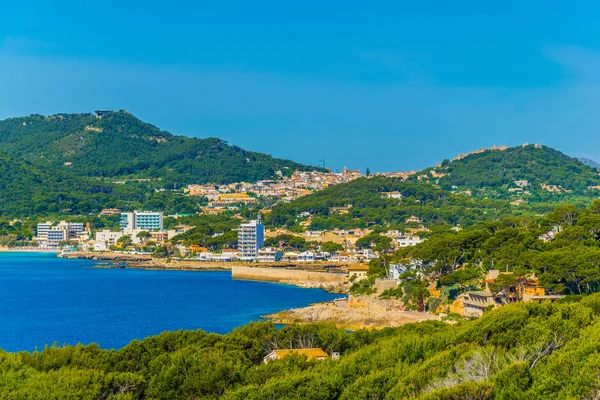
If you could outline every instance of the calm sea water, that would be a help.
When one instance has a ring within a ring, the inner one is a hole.
[[[285,309],[305,306],[315,302],[331,300],[337,296],[318,289],[306,289],[280,284],[232,280],[230,272],[151,271],[136,269],[106,269],[92,268],[97,262],[84,260],[62,260],[52,254],[34,253],[0,253],[0,348],[9,351],[31,350],[56,342],[60,344],[97,343],[104,348],[120,348],[134,339],[140,339],[166,331],[200,328],[210,332],[225,333],[240,325],[259,320],[262,315]]]

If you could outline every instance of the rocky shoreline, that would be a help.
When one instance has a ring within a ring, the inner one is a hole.
[[[284,324],[326,322],[334,323],[337,327],[350,330],[367,329],[380,329],[388,327],[397,327],[402,325],[430,320],[440,320],[439,316],[409,311],[405,311],[402,302],[395,300],[379,300],[375,294],[368,296],[351,296],[346,300],[341,299],[333,302],[319,303],[307,307],[287,310],[264,316],[267,319],[275,323]]]

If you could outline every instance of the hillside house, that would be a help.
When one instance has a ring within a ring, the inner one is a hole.
[[[288,349],[274,350],[265,356],[263,360],[265,364],[271,361],[281,359],[286,357],[292,355],[306,356],[307,360],[324,360],[330,357],[326,352],[319,348],[310,348],[308,349]]]
[[[415,235],[402,235],[397,238],[397,246],[401,248],[406,247],[413,246],[418,244],[424,241],[425,239]]]
[[[381,195],[386,198],[390,199],[394,199],[401,200],[403,197],[402,193],[395,191],[393,192],[382,192]]]
[[[470,291],[465,294],[463,299],[464,311],[464,317],[479,317],[483,315],[486,309],[490,306],[496,305],[494,298],[492,293],[487,291]]]
[[[355,265],[357,266],[352,266],[348,268],[348,279],[354,281],[359,281],[365,279],[369,278],[368,277],[369,266],[365,265]]]
[[[401,264],[390,264],[389,267],[389,275],[390,279],[395,280],[399,280],[401,275],[405,273],[408,269],[407,267]]]
[[[422,220],[416,216],[411,216],[405,220],[405,223],[414,223],[418,224],[422,223]]]

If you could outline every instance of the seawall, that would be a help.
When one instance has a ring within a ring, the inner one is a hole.
[[[346,273],[337,273],[310,271],[282,268],[270,268],[239,266],[232,266],[232,279],[253,280],[284,283],[307,287],[318,287],[335,292],[344,292],[346,289]]]

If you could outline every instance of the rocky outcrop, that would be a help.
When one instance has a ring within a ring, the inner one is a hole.
[[[127,254],[121,253],[99,252],[77,252],[73,253],[58,254],[58,257],[63,258],[72,258],[93,260],[102,261],[127,262],[137,262],[148,261],[152,260],[152,256],[145,254]]]
[[[328,303],[319,303],[308,307],[288,310],[273,314],[265,317],[276,323],[282,323],[286,324],[297,323],[334,322],[338,327],[352,330],[363,329],[376,329],[388,327],[397,327],[409,323],[419,322],[427,320],[439,320],[438,316],[422,313],[405,311],[402,302],[395,300],[383,300],[375,296],[350,296],[345,303],[340,301]]]
[[[450,307],[449,311],[456,314],[460,315],[462,317],[466,316],[465,315],[463,300],[464,297],[461,295],[455,300],[453,302]]]

